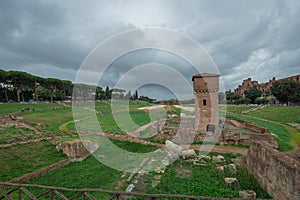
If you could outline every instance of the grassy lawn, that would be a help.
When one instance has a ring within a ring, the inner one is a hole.
[[[71,188],[97,188],[104,189],[115,190],[118,185],[118,183],[122,178],[123,173],[113,169],[103,164],[99,161],[93,156],[90,156],[82,162],[78,162],[72,163],[62,168],[51,172],[37,179],[32,180],[29,183],[44,185],[64,187]],[[114,144],[123,149],[127,151],[139,153],[144,153],[156,150],[158,147],[144,145],[136,143],[131,143],[127,141],[123,141],[111,140]],[[108,196],[104,194],[98,194],[94,196],[100,199],[107,198]],[[91,135],[86,137],[88,139],[94,139],[99,136],[95,135]],[[37,193],[42,191],[38,189],[33,189],[32,192]],[[70,193],[64,193],[67,196],[72,194]],[[100,153],[101,149],[98,150]]]
[[[225,168],[225,173],[220,173],[215,170],[216,166],[214,163],[209,163],[209,165],[205,167],[194,166],[187,162],[182,160],[178,160],[172,164],[173,165],[168,166],[166,172],[162,174],[161,181],[155,188],[149,187],[147,193],[164,193],[194,195],[214,197],[222,197],[226,198],[239,197],[239,190],[252,190],[256,191],[258,198],[269,198],[269,196],[259,185],[255,178],[244,169],[238,167],[238,173],[234,174]],[[227,177],[233,177],[238,179],[240,187],[235,188],[227,186],[224,180]],[[232,163],[230,159],[236,157],[239,155],[229,154],[221,154],[226,158],[227,164]],[[217,155],[220,153],[210,153],[210,155]],[[152,172],[152,177],[156,174]],[[151,180],[151,176],[149,179]]]
[[[290,123],[294,122],[296,123],[300,123],[300,106],[270,106],[262,109],[250,112],[245,115],[247,115],[251,116],[265,119],[282,123]]]
[[[0,115],[2,115],[7,113],[20,112],[22,109],[29,108],[31,109],[34,108],[36,112],[37,111],[52,110],[54,107],[59,108],[63,107],[62,105],[55,103],[50,103],[44,104],[46,103],[40,104],[25,104],[11,103],[6,103],[4,104],[0,104]]]
[[[20,176],[57,162],[62,160],[66,158],[61,152],[57,152],[54,145],[47,141],[40,141],[42,142],[31,143],[10,147],[4,148],[0,148],[0,164],[1,168],[0,173],[0,181],[4,182]]]
[[[176,162],[167,167],[166,173],[162,174],[161,183],[154,188],[151,186],[151,182],[156,174],[155,172],[151,172],[146,176],[146,180],[150,183],[147,187],[147,193],[169,193],[176,194],[197,195],[215,197],[239,197],[239,190],[251,189],[257,192],[257,198],[269,198],[268,194],[261,188],[253,176],[243,169],[238,168],[238,173],[234,174],[225,169],[225,173],[216,172],[215,168],[215,164],[211,163],[206,167],[194,166],[186,161],[178,160]],[[53,171],[37,179],[32,180],[28,183],[43,185],[55,186],[71,188],[98,188],[112,190],[123,190],[132,182],[127,182],[128,175],[122,178],[122,173],[106,166],[90,155],[87,159],[82,162],[71,163],[63,168]],[[140,152],[151,150],[154,148],[145,146],[141,148],[139,144],[127,143],[129,142],[112,141],[117,145],[127,150],[132,150]],[[224,181],[224,177],[236,177],[239,181],[240,187],[234,188],[227,186]],[[191,174],[183,177],[178,175],[178,168],[186,169],[192,172]],[[227,159],[227,164],[232,163],[231,158],[235,158],[240,155],[230,154],[221,154]],[[108,197],[108,195],[102,194],[94,194],[96,198],[102,199]],[[34,189],[30,192],[37,193],[42,191],[38,189]],[[65,191],[63,194],[69,197],[73,194],[66,192]],[[217,155],[217,153],[211,153],[211,155]]]
[[[4,144],[21,141],[30,139],[36,135],[33,131],[27,128],[19,128],[11,127],[7,129],[2,128],[1,130],[0,128],[0,144]]]
[[[94,121],[89,118],[77,122],[77,128],[82,130],[99,131],[98,126],[100,126],[103,132],[119,134],[123,134],[132,132],[141,126],[151,122],[151,121],[159,119],[163,117],[164,113],[160,111],[151,112],[151,115],[149,112],[135,109],[130,109],[128,114],[125,110],[121,110],[115,113],[114,115],[109,113],[105,114],[97,114],[97,118],[98,122]],[[66,129],[71,130],[75,130],[75,124],[67,122]],[[88,113],[81,116],[89,116]],[[119,119],[117,124],[115,118]],[[92,112],[90,111],[84,111],[86,112]],[[129,122],[132,121],[132,123]]]
[[[73,120],[72,109],[73,108],[59,108],[61,109],[53,110],[45,110],[38,112],[25,113],[20,116],[23,116],[26,122],[37,123],[41,123],[46,124],[46,126],[45,130],[59,130],[59,126],[64,123],[68,121]]]
[[[275,134],[274,138],[276,139],[279,145],[279,151],[290,151],[294,149],[292,145],[291,144],[291,135],[289,131],[284,127],[282,125],[266,121],[264,121],[260,120],[245,116],[246,115],[234,114],[229,114],[226,116],[233,118],[234,118],[245,121],[254,123],[259,126],[265,128],[266,128],[270,131],[268,132]]]

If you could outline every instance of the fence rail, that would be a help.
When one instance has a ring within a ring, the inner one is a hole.
[[[112,199],[120,200],[127,199],[131,197],[138,197],[144,199],[156,200],[164,198],[165,199],[187,199],[192,200],[196,199],[209,200],[242,200],[239,198],[215,198],[200,196],[194,196],[174,194],[149,194],[129,192],[115,191],[111,190],[93,189],[88,188],[80,189],[74,189],[58,187],[53,187],[40,185],[24,184],[6,183],[0,182],[0,200],[4,199],[9,200],[17,199],[20,200],[24,198],[32,200],[37,200],[42,197],[46,197],[52,200],[54,199],[71,200],[79,199],[86,200],[88,199],[93,200],[97,199],[90,193],[99,193],[106,194],[110,196],[107,200],[114,200]],[[46,190],[38,194],[34,194],[28,190],[29,188],[34,189],[42,189]],[[62,192],[71,192],[73,196],[71,197],[66,197]]]

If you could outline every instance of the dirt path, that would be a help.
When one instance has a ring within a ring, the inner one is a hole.
[[[268,106],[263,105],[265,106],[261,106],[255,107],[245,110],[242,111],[241,114],[245,114],[250,112],[263,109],[264,108]]]
[[[231,147],[227,146],[223,146],[215,145],[216,146],[208,145],[192,145],[191,144],[190,149],[199,150],[201,147],[201,150],[205,151],[206,150],[211,150],[212,152],[227,153],[232,153],[237,154],[237,153],[245,155],[247,155],[248,149],[246,148]]]

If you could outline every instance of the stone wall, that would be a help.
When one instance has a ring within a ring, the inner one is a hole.
[[[56,147],[57,150],[62,150],[65,155],[67,155],[72,162],[81,161],[83,160],[99,148],[99,145],[95,143],[91,142],[87,140],[73,140],[75,141],[71,141],[58,144]]]
[[[256,176],[262,186],[274,199],[283,200],[298,200],[300,196],[300,164],[299,159],[294,159],[299,157],[300,152],[293,153],[293,156],[289,153],[278,152],[268,141],[258,140],[252,141],[247,157],[247,166],[250,171]]]
[[[225,127],[225,128],[220,135],[213,134],[209,133],[208,134],[199,132],[195,130],[194,119],[193,117],[170,117],[165,120],[157,121],[152,123],[152,129],[153,133],[158,134],[154,137],[159,140],[168,140],[179,141],[179,143],[186,142],[193,142],[213,141],[217,141],[218,143],[233,144],[238,145],[236,144],[249,145],[252,139],[266,139],[270,138],[268,129],[263,128],[259,127],[252,123],[242,121],[233,119],[228,119],[229,122],[238,128],[235,131],[229,130]],[[251,132],[247,133],[240,133],[238,130],[240,128],[251,130]]]

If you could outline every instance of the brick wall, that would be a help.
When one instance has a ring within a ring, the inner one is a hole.
[[[275,149],[266,141],[252,141],[247,157],[247,164],[248,168],[258,179],[263,188],[275,199],[282,200],[298,200],[300,196],[300,164],[299,160],[295,159],[288,153],[279,152]],[[300,151],[293,154],[300,154]]]

